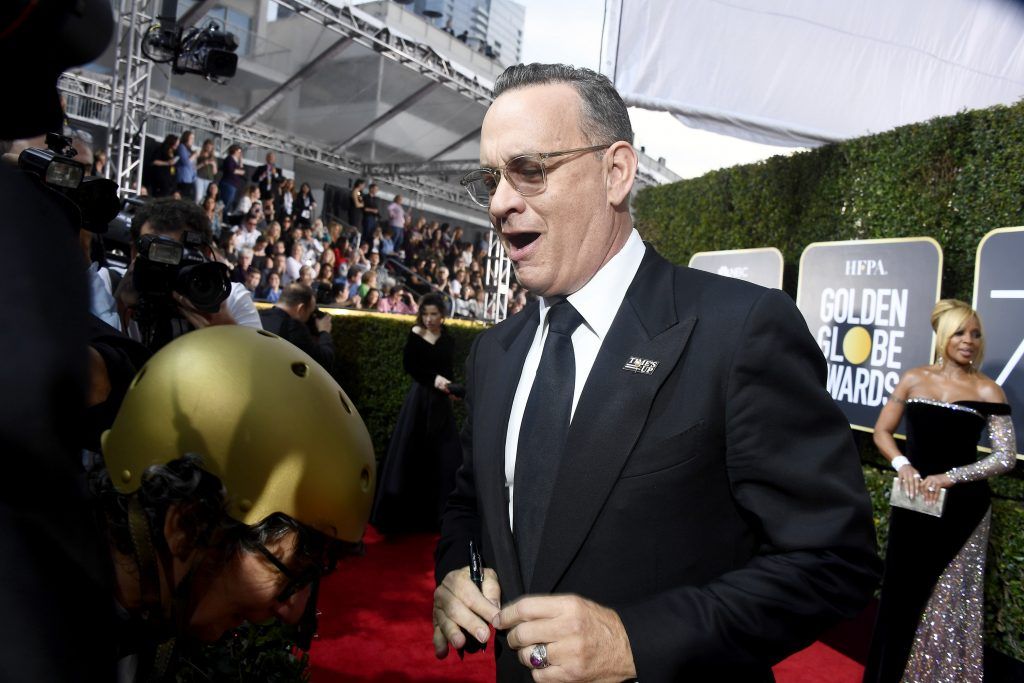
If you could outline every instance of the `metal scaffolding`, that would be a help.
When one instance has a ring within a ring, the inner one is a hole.
[[[487,314],[487,321],[495,323],[504,320],[507,316],[512,265],[494,229],[488,231],[488,251],[485,260],[485,310]]]
[[[115,66],[109,92],[108,153],[107,175],[113,169],[113,180],[120,186],[122,194],[136,194],[141,187],[152,64],[142,53],[142,44],[145,28],[152,20],[149,10],[150,0],[120,0],[117,7],[116,23]]]

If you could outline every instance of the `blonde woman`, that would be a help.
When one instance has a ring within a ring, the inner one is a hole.
[[[991,511],[987,478],[1013,470],[1017,445],[1003,389],[979,371],[984,351],[983,329],[978,314],[962,301],[948,299],[937,302],[931,318],[936,337],[935,364],[907,370],[880,414],[874,431],[874,442],[896,470],[900,486],[911,498],[922,498],[936,513],[941,492],[946,491],[941,517],[896,507],[892,509],[881,600],[871,652],[863,681],[874,683],[953,681],[968,683],[982,680],[983,579]],[[978,461],[976,444],[987,427],[993,453]],[[893,436],[902,418],[906,417],[906,455],[901,453]]]

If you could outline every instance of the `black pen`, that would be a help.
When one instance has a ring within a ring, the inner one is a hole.
[[[474,540],[468,541],[469,557],[469,565],[470,577],[475,586],[482,592],[483,580],[483,569],[481,556]],[[466,639],[466,645],[457,651],[461,660],[465,652],[475,652],[481,650],[486,650],[486,643],[482,643],[463,629],[463,633]]]
[[[469,540],[468,544],[469,548],[469,560],[470,578],[476,586],[482,592],[483,579],[482,562],[480,554],[473,540]]]

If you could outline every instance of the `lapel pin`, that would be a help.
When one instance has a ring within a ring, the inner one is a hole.
[[[659,361],[650,360],[637,357],[630,357],[628,362],[624,365],[622,369],[636,373],[648,375],[652,374],[658,365]]]

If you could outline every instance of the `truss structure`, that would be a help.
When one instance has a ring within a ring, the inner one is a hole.
[[[512,266],[494,229],[488,231],[488,249],[485,261],[485,309],[488,321],[494,323],[504,320],[507,316]]]
[[[393,60],[419,72],[439,84],[488,106],[492,99],[490,89],[480,84],[476,78],[465,74],[454,67],[452,63],[427,46],[393,33],[389,28],[377,25],[347,4],[339,7],[324,0],[275,0],[277,4],[379,53],[384,57]]]
[[[114,173],[113,180],[127,193],[135,194],[141,186],[152,64],[142,53],[142,41],[145,29],[152,19],[149,13],[150,0],[118,0],[116,22],[115,65],[109,93],[108,140],[109,144],[107,174]]]

